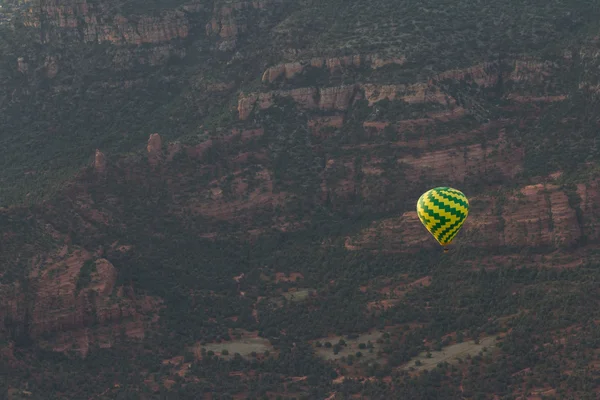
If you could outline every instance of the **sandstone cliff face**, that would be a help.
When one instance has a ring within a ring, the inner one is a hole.
[[[381,144],[373,143],[343,146],[348,153],[329,158],[323,176],[322,190],[323,196],[336,204],[345,202],[357,194],[362,201],[375,207],[383,207],[393,197],[398,202],[402,202],[409,188],[422,187],[425,181],[434,184],[441,183],[460,186],[471,185],[478,181],[509,181],[523,171],[524,149],[509,144],[506,138],[504,125],[511,121],[496,121],[472,131],[458,132],[442,135],[421,134],[413,138],[394,141],[385,141]],[[372,136],[380,135],[380,130],[392,125],[382,122],[374,122],[366,125],[372,129]],[[495,139],[489,139],[485,144],[481,142],[481,137],[485,135],[491,138],[491,134],[497,135]],[[381,157],[373,155],[381,151],[385,151]],[[399,156],[394,155],[395,151],[401,152]],[[402,131],[396,126],[394,130]],[[406,154],[410,148],[410,154]]]
[[[449,182],[462,182],[473,177],[499,172],[505,177],[513,177],[522,170],[522,163],[524,155],[522,149],[512,147],[504,140],[504,136],[501,131],[500,137],[490,145],[476,144],[452,148],[445,150],[427,152],[419,156],[409,156],[398,159],[398,164],[407,164],[412,170],[409,176],[416,180],[425,177],[437,179],[443,178]]]
[[[349,67],[366,67],[376,69],[392,64],[399,65],[403,65],[406,60],[404,57],[391,58],[374,55],[362,55],[358,54],[351,56],[328,58],[316,58],[280,64],[267,68],[262,75],[262,81],[272,83],[281,78],[289,80],[302,73],[309,67],[322,69],[326,69],[331,73],[342,70]]]
[[[2,298],[0,330],[5,330],[17,325],[29,327],[28,334],[35,340],[47,341],[47,346],[59,351],[71,349],[71,344],[76,343],[75,350],[84,356],[88,352],[90,344],[95,342],[107,347],[118,338],[121,329],[125,329],[125,334],[132,337],[140,337],[160,306],[160,300],[153,298],[136,296],[132,288],[115,286],[117,271],[108,260],[82,249],[71,249],[66,245],[54,253],[46,256],[30,273],[28,290],[18,286],[4,289],[12,292],[12,296]],[[94,334],[89,330],[93,325],[101,329]],[[107,331],[113,331],[113,335],[107,335]],[[6,321],[10,321],[10,326],[6,326]]]
[[[578,184],[577,187],[575,201],[579,200],[579,207],[583,221],[580,221],[583,235],[591,239],[600,237],[600,181],[596,180],[584,184],[582,183]]]
[[[473,66],[469,68],[445,71],[433,77],[429,82],[431,84],[443,81],[447,79],[458,81],[464,80],[473,82],[482,87],[490,87],[496,85],[500,76],[506,81],[511,81],[516,83],[523,82],[530,82],[536,84],[540,84],[547,78],[554,75],[558,66],[555,62],[543,61],[530,57],[507,61],[504,61],[505,65],[501,66],[496,63],[485,63]]]
[[[569,194],[565,189],[553,184],[539,184],[524,187],[512,194],[506,194],[500,197],[487,195],[471,198],[471,210],[468,218],[453,245],[458,246],[474,246],[479,248],[494,247],[512,247],[519,248],[530,247],[567,248],[576,244],[585,234],[589,240],[596,240],[600,237],[598,229],[599,217],[598,210],[587,207],[584,199],[599,198],[600,190],[597,181],[587,185],[579,185],[577,194],[581,197],[581,213],[578,217],[578,210],[570,205]],[[431,247],[439,246],[421,224],[415,212],[409,211],[398,217],[377,222],[357,236],[346,239],[347,250],[368,249],[382,249],[388,251],[404,251],[411,252],[424,246]]]
[[[425,83],[409,84],[361,83],[323,88],[305,87],[267,92],[242,94],[238,98],[239,120],[248,120],[253,111],[268,109],[278,96],[292,98],[299,108],[312,111],[308,125],[314,136],[326,137],[343,130],[347,112],[357,99],[365,99],[370,107],[383,100],[402,100],[411,105],[433,106],[419,118],[391,122],[383,120],[361,122],[372,142],[342,146],[329,154],[322,154],[325,164],[316,179],[321,185],[311,200],[333,207],[360,205],[371,211],[395,211],[401,202],[414,202],[410,189],[431,181],[470,185],[477,179],[496,175],[505,181],[518,175],[523,169],[524,149],[508,144],[503,126],[514,121],[496,121],[471,131],[453,130],[449,133],[421,134],[420,128],[463,118],[469,111],[446,92],[440,82],[470,80],[483,87],[497,85],[500,74],[492,63],[459,70],[447,71]],[[117,175],[102,153],[97,150],[94,162],[95,173],[125,182],[130,187],[158,182],[168,188],[165,215],[195,217],[208,222],[234,222],[245,228],[244,235],[258,235],[266,229],[292,230],[301,229],[304,216],[288,215],[285,207],[295,195],[278,189],[269,150],[252,147],[249,142],[264,135],[263,128],[246,129],[240,126],[225,137],[190,146],[169,142],[164,152],[160,134],[151,134],[146,147],[148,162],[157,167],[144,176],[145,165],[136,165]],[[67,349],[74,341],[83,355],[92,343],[110,346],[122,328],[128,336],[141,338],[161,305],[158,299],[139,296],[128,286],[116,286],[117,273],[108,255],[99,250],[66,247],[54,254],[42,255],[43,262],[34,266],[30,278],[35,287],[31,292],[15,285],[1,301],[0,320],[30,326],[29,333],[38,340],[56,334],[49,345],[58,350]],[[456,239],[458,245],[482,247],[568,247],[586,238],[594,240],[600,238],[599,182],[591,182],[569,191],[552,184],[530,186],[503,196],[484,195],[472,198],[472,211],[463,229]],[[178,50],[169,40],[187,36],[186,15],[168,13],[159,18],[130,21],[118,16],[109,22],[98,19],[84,2],[71,10],[60,7],[45,11],[57,19],[60,29],[79,29],[80,15],[85,18],[84,40],[120,44],[154,43],[150,55],[132,52],[124,45],[113,62],[126,68],[135,62],[162,63]],[[415,212],[411,211],[378,222],[345,242],[349,250],[370,249],[391,252],[408,252],[438,245],[420,223]],[[111,211],[94,202],[85,183],[69,198],[74,217],[67,229],[88,236],[102,236],[102,226],[123,226],[117,210],[127,200],[108,193]],[[377,68],[391,64],[402,65],[405,59],[384,59],[361,55],[336,58],[318,58],[281,64],[267,69],[261,78],[267,83],[292,79],[311,67],[336,72],[351,67]],[[245,2],[215,9],[217,17],[205,28],[223,42],[233,43],[246,26],[238,23],[236,12],[243,9],[261,9],[267,2]],[[554,66],[533,60],[519,60],[503,79],[519,82],[543,82]],[[216,161],[211,150],[234,141],[234,136],[249,146],[235,153],[219,153]],[[233,82],[202,83],[202,90],[217,92],[236,89]],[[60,68],[60,58],[46,59],[46,74],[52,78]],[[193,169],[179,171],[178,154],[195,162]],[[505,97],[525,102],[536,101],[536,97],[510,93]],[[497,139],[482,140],[485,129],[498,129]],[[218,237],[218,228],[208,227],[201,237]],[[395,140],[380,137],[387,128],[398,134]],[[126,243],[116,245],[112,251],[130,251]],[[385,155],[374,154],[381,147],[393,150]],[[543,101],[561,101],[565,96],[550,96]],[[20,59],[19,68],[26,74],[28,64]],[[322,151],[314,143],[306,147],[316,152]],[[70,241],[54,231],[55,240]],[[404,135],[410,128],[417,137]],[[255,224],[261,217],[263,226]]]
[[[163,154],[162,149],[162,139],[158,133],[154,133],[150,135],[147,146],[148,160],[151,165],[155,165],[159,163],[162,159]]]
[[[94,168],[97,173],[104,173],[106,170],[106,158],[104,154],[98,149],[96,149],[94,163]]]
[[[221,220],[244,222],[252,219],[253,213],[257,213],[261,210],[269,210],[278,205],[285,203],[286,193],[274,193],[271,172],[265,169],[252,173],[252,187],[247,183],[243,176],[249,174],[249,170],[242,170],[234,172],[234,179],[228,182],[225,178],[212,182],[209,188],[201,190],[195,198],[186,203],[185,208],[188,213]]]
[[[251,93],[247,95],[241,93],[238,103],[238,109],[239,117],[242,121],[248,118],[255,107],[260,110],[267,109],[272,106],[276,96],[292,98],[300,107],[306,109],[312,109],[316,108],[318,104],[316,100],[317,94],[317,89],[313,88],[300,88],[287,91],[279,91],[263,93]]]
[[[386,99],[391,100],[400,99],[410,104],[423,103],[435,103],[450,107],[456,105],[456,101],[449,96],[441,92],[435,87],[431,87],[424,84],[406,85],[389,85],[362,84],[358,85],[346,85],[337,87],[315,88],[304,88],[258,93],[240,94],[238,102],[238,113],[241,120],[247,119],[255,108],[259,110],[267,109],[272,106],[275,98],[279,96],[293,99],[297,104],[299,108],[307,110],[316,109],[331,111],[345,111],[352,103],[358,91],[364,93],[364,98],[368,100],[369,106],[373,106],[376,102]]]
[[[158,43],[164,43],[176,38],[184,38],[188,35],[189,23],[184,13],[180,11],[166,11],[159,17],[142,16],[134,19],[129,19],[121,15],[106,16],[111,14],[111,5],[107,3],[89,3],[84,0],[72,0],[68,1],[48,0],[43,2],[41,8],[34,7],[30,8],[25,21],[26,25],[40,28],[42,32],[42,41],[47,42],[67,36],[79,36],[85,42],[94,42],[99,43],[108,42],[121,45],[129,44]]]
[[[255,107],[260,110],[271,107],[274,96],[288,97],[295,100],[300,108],[342,111],[346,110],[354,99],[365,98],[370,106],[382,100],[402,100],[410,104],[430,103],[444,106],[450,109],[457,108],[456,100],[444,91],[447,79],[458,83],[464,80],[475,83],[481,87],[491,87],[497,84],[500,77],[517,85],[524,83],[536,85],[544,84],[553,74],[558,66],[554,63],[541,61],[534,59],[516,59],[501,67],[495,63],[487,63],[463,69],[446,71],[431,78],[427,83],[405,84],[373,84],[369,83],[316,89],[312,88],[299,88],[291,90],[241,94],[238,101],[238,113],[241,120],[246,120]],[[384,61],[373,56],[357,56],[329,59],[314,59],[277,65],[266,70],[262,77],[263,82],[271,83],[283,77],[288,80],[301,73],[308,67],[327,68],[332,72],[343,67],[369,65],[376,67],[389,64],[401,65],[405,62],[404,58],[392,59]],[[307,102],[303,93],[312,92],[320,101]],[[565,98],[560,95],[545,98],[545,101],[558,101]]]
[[[336,87],[324,88],[320,90],[320,95],[319,108],[322,110],[328,110],[343,111],[347,109],[351,103],[356,90],[354,86],[342,86],[340,87]]]
[[[496,70],[496,63],[485,63],[480,65],[476,65],[465,69],[461,69],[445,71],[437,75],[429,81],[432,83],[449,79],[457,81],[464,80],[468,77],[480,86],[487,87],[495,85],[499,75],[499,71]]]
[[[248,21],[258,23],[255,18],[251,19],[242,17],[250,10],[261,10],[279,2],[278,0],[248,0],[244,1],[237,1],[224,5],[216,2],[213,11],[213,18],[206,24],[205,29],[207,35],[219,38],[219,49],[224,50],[231,50],[235,48],[238,36],[248,30]]]

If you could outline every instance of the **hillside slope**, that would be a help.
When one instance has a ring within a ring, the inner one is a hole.
[[[598,147],[598,7],[584,1],[463,3],[376,1],[300,1],[95,2],[61,1],[11,4],[12,22],[2,22],[0,85],[1,161],[0,342],[3,373],[9,377],[0,388],[10,398],[199,398],[373,398],[594,398],[597,382],[600,225],[600,151]],[[417,220],[414,206],[421,192],[438,185],[456,186],[470,198],[472,212],[446,255]]]

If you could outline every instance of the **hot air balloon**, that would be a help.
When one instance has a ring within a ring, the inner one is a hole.
[[[448,251],[447,247],[452,241],[462,226],[468,215],[469,209],[469,203],[467,197],[459,190],[447,187],[436,187],[422,194],[417,203],[417,213],[421,222],[432,235],[444,248],[444,252]]]

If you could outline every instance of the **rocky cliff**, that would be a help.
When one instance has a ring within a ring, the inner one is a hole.
[[[65,246],[39,257],[28,273],[29,292],[17,285],[3,299],[6,332],[24,324],[33,339],[56,335],[53,347],[60,350],[65,332],[73,332],[84,355],[90,343],[108,340],[103,335],[93,338],[87,330],[94,324],[114,331],[119,325],[139,336],[156,315],[160,301],[150,296],[134,295],[133,287],[116,285],[117,270],[104,255],[109,250],[113,255],[130,247],[89,247],[97,240],[108,243],[104,226],[127,230],[127,198],[117,187],[160,193],[160,197],[169,199],[160,212],[182,221],[196,215],[206,221],[199,236],[210,239],[220,236],[218,221],[239,224],[244,236],[254,239],[270,229],[286,232],[303,230],[309,223],[306,217],[294,214],[298,193],[288,187],[275,164],[279,150],[272,146],[284,132],[267,124],[261,113],[276,109],[280,98],[290,98],[297,109],[309,116],[294,129],[305,129],[312,144],[300,144],[296,136],[288,137],[299,146],[307,146],[305,150],[324,159],[322,168],[296,175],[296,183],[315,181],[315,191],[304,197],[316,206],[327,206],[334,210],[365,210],[395,214],[345,239],[347,251],[370,250],[408,253],[437,246],[420,225],[411,207],[421,191],[434,184],[454,184],[469,194],[473,210],[456,243],[477,248],[571,248],[587,241],[598,241],[598,214],[593,204],[600,194],[596,180],[577,184],[574,188],[548,183],[523,186],[511,192],[502,188],[504,183],[518,178],[524,171],[526,148],[513,139],[521,115],[513,113],[513,104],[535,103],[539,100],[522,97],[520,88],[552,83],[551,64],[528,60],[515,60],[508,72],[498,74],[498,65],[492,64],[440,73],[425,83],[403,84],[360,83],[329,87],[305,87],[239,95],[238,105],[239,120],[246,120],[254,113],[266,126],[239,128],[196,145],[173,142],[166,144],[158,132],[149,136],[146,151],[147,168],[136,158],[111,165],[102,151],[96,149],[91,187],[83,177],[69,189],[69,201],[64,206],[77,217],[65,225],[59,210],[46,210],[34,217],[47,224],[63,224],[59,234],[69,243],[75,234],[88,236],[84,247]],[[402,59],[385,62],[371,55],[319,60],[269,67],[261,79],[272,84],[282,77],[291,80],[309,66],[333,71],[348,66],[376,68],[391,64],[402,65]],[[472,119],[479,103],[489,107],[482,98],[471,104],[449,86],[467,81],[483,90],[497,87],[500,79],[515,92],[504,91],[499,117],[481,124]],[[333,150],[322,147],[327,141],[338,140],[357,128],[363,136]],[[349,125],[362,106],[373,116],[354,125]],[[497,195],[481,192],[481,184],[500,191]],[[385,111],[389,104],[400,105],[396,114]],[[565,101],[567,96],[542,101]],[[93,192],[104,191],[101,201]],[[410,106],[423,107],[406,112]]]
[[[576,189],[560,187],[553,183],[549,183],[525,186],[512,192],[483,196],[475,196],[470,199],[472,209],[456,242],[458,246],[474,246],[482,249],[489,248],[535,248],[566,249],[573,248],[585,241],[598,242],[599,213],[589,206],[588,199],[595,198],[600,194],[597,180],[577,185]],[[415,211],[409,211],[398,217],[377,221],[358,235],[347,239],[346,246],[349,250],[370,249],[396,252],[409,251],[418,251],[424,247],[435,248],[439,245],[431,238],[424,234]]]
[[[404,57],[386,58],[376,55],[366,55],[357,54],[357,55],[332,58],[315,58],[308,60],[302,60],[289,63],[284,63],[269,67],[264,72],[261,80],[265,83],[272,83],[280,79],[291,80],[298,75],[305,73],[309,69],[326,69],[329,73],[342,72],[344,69],[352,67],[356,68],[365,67],[376,69],[392,64],[401,65],[406,61]]]
[[[555,34],[575,42],[579,24],[595,26],[579,13],[550,18],[527,1],[517,15],[504,4],[489,6],[474,20],[472,5],[398,7],[397,2],[378,0],[367,8],[360,2],[225,1],[139,4],[60,0],[30,5],[12,27],[21,39],[0,48],[8,55],[1,63],[0,121],[5,137],[0,217],[0,351],[20,373],[6,389],[9,394],[34,371],[37,388],[48,388],[50,366],[61,356],[81,367],[71,350],[94,361],[72,375],[100,378],[60,381],[61,390],[74,398],[173,393],[188,397],[204,393],[242,398],[283,396],[325,398],[336,392],[356,396],[421,398],[409,388],[432,386],[410,370],[419,353],[460,343],[459,333],[474,341],[483,334],[508,344],[485,355],[472,355],[480,369],[462,366],[426,375],[452,398],[488,392],[473,386],[497,375],[496,355],[517,370],[548,358],[546,341],[562,324],[597,322],[594,272],[600,240],[598,114],[596,86],[597,40],[585,40],[578,51],[561,48]],[[414,210],[416,200],[427,188],[453,185],[470,197],[470,216],[446,256],[419,222]],[[525,16],[544,37],[533,41],[517,23]],[[582,343],[593,343],[597,334],[591,327]],[[526,384],[518,380],[509,390],[518,394]],[[499,394],[512,380],[498,377]],[[82,389],[92,379],[98,387]]]
[[[184,38],[188,35],[189,23],[183,12],[168,11],[159,17],[143,16],[130,19],[122,15],[114,13],[115,7],[107,3],[91,3],[76,0],[68,2],[62,1],[42,1],[39,8],[33,6],[29,9],[24,22],[25,26],[32,26],[40,29],[41,33],[40,41],[45,42],[59,40],[63,37],[75,36],[86,42],[101,43],[106,42],[123,45],[148,43],[155,44],[167,42],[176,38]]]

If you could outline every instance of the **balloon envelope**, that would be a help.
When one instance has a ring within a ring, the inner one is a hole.
[[[436,187],[424,193],[419,199],[417,203],[417,213],[421,222],[437,241],[440,245],[445,246],[450,244],[462,226],[468,215],[469,209],[469,203],[467,197],[459,190],[447,187]]]

